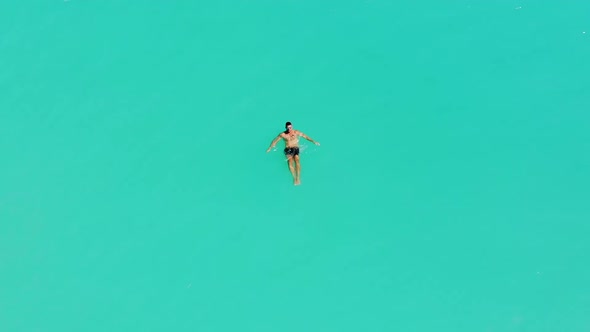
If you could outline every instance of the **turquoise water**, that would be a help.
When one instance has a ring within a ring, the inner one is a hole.
[[[0,92],[0,329],[7,332],[62,331],[339,331],[503,331],[590,332],[589,155],[590,2],[576,1],[308,1],[55,1],[6,2],[0,5]],[[293,187],[280,142],[275,152],[264,152],[287,120],[322,144],[318,147],[302,141],[302,186]]]

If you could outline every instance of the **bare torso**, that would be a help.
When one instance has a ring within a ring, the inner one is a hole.
[[[297,130],[293,130],[288,133],[283,132],[280,136],[284,139],[286,147],[297,147],[298,145],[299,137],[299,133]]]

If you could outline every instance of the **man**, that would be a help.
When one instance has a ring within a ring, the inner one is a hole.
[[[288,165],[294,180],[294,185],[300,185],[300,168],[301,170],[299,159],[299,149],[298,145],[299,137],[300,136],[315,144],[319,146],[321,144],[315,141],[300,131],[293,129],[291,122],[286,122],[285,126],[286,130],[278,135],[271,143],[269,147],[266,152],[268,153],[276,144],[281,138],[285,141],[285,147],[284,152],[287,157]]]

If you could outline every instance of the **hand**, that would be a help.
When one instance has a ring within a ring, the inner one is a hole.
[[[315,145],[320,146],[320,143],[319,142],[315,142]]]
[[[271,148],[270,146],[266,151],[267,153],[270,152]]]

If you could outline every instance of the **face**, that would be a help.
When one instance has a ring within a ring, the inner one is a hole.
[[[285,128],[289,131],[293,130],[292,129],[292,125],[289,125]]]

